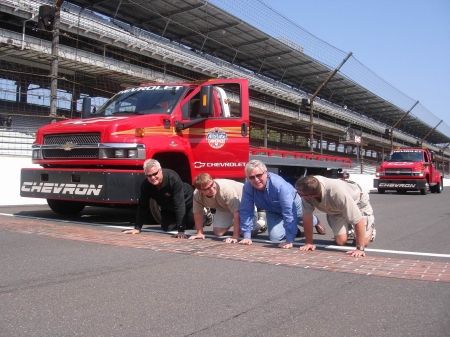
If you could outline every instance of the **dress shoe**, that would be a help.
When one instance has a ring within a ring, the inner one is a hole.
[[[326,230],[324,226],[319,222],[315,227],[318,234],[323,235],[327,234],[326,233]]]

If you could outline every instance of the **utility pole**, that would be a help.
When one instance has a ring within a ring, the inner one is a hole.
[[[416,101],[414,105],[396,122],[390,129],[390,138],[391,152],[393,149],[393,131],[398,124],[410,113],[419,102],[420,101]]]
[[[60,12],[61,6],[64,0],[57,0],[55,4],[55,10],[53,26],[52,43],[52,51],[51,70],[50,103],[50,116],[55,117],[57,116],[57,95],[58,73],[58,63],[59,53],[58,49],[59,43],[59,34]]]
[[[441,149],[442,153],[442,164],[443,176],[445,176],[445,151],[450,145],[450,143],[446,144],[448,145],[443,146],[442,151]]]
[[[350,52],[337,68],[331,73],[328,77],[319,87],[313,95],[309,98],[309,102],[310,106],[309,105],[310,115],[310,152],[314,152],[313,146],[314,140],[313,142],[314,136],[314,124],[313,113],[314,109],[313,106],[313,102],[316,97],[320,92],[332,78],[339,70],[352,54],[352,52]]]
[[[427,133],[427,135],[426,135],[422,138],[420,142],[420,146],[422,146],[423,142],[426,138],[428,138],[429,135],[433,133],[438,126],[444,121],[442,119],[438,124]]]

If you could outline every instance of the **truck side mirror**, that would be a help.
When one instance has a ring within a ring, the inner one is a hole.
[[[82,103],[82,107],[81,118],[84,119],[88,118],[90,117],[91,107],[91,97],[86,96],[86,97],[83,98]]]
[[[212,116],[214,112],[213,107],[213,97],[214,99],[213,91],[213,87],[210,85],[206,86],[202,86],[200,92],[200,102],[199,113],[201,117],[205,117]]]

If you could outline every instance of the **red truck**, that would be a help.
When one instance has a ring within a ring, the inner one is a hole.
[[[393,150],[386,160],[377,168],[376,173],[377,178],[374,181],[374,187],[378,189],[378,193],[382,194],[389,190],[394,190],[398,193],[405,193],[408,191],[420,191],[421,195],[426,195],[428,190],[432,193],[441,193],[443,189],[443,177],[441,173],[435,169],[435,157],[427,148],[398,148]]]
[[[62,215],[78,214],[87,205],[117,207],[138,204],[141,181],[145,178],[142,167],[144,161],[149,158],[157,159],[163,167],[176,171],[185,182],[191,183],[197,174],[208,171],[214,178],[245,179],[244,167],[250,159],[261,159],[270,170],[279,174],[292,183],[305,172],[337,177],[343,169],[352,167],[352,161],[348,158],[253,148],[249,147],[249,92],[247,79],[208,80],[200,83],[148,84],[124,90],[115,95],[94,113],[90,114],[90,104],[88,100],[83,102],[82,118],[62,121],[44,126],[38,130],[32,149],[32,162],[43,167],[38,169],[21,169],[21,197],[45,198],[53,211]],[[157,212],[153,204],[152,213]]]

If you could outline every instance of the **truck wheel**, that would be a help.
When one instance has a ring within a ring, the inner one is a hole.
[[[50,208],[56,213],[60,215],[66,216],[70,216],[75,215],[81,212],[85,207],[86,206],[82,203],[76,202],[63,200],[47,199],[47,202]]]
[[[156,201],[152,199],[150,199],[149,208],[150,206],[150,211],[155,221],[159,224],[161,223],[161,213],[160,208]]]
[[[382,189],[378,188],[378,193],[380,194],[384,194],[385,193],[385,189]]]
[[[443,184],[440,182],[436,184],[435,188],[435,192],[437,193],[441,193],[443,189]]]

